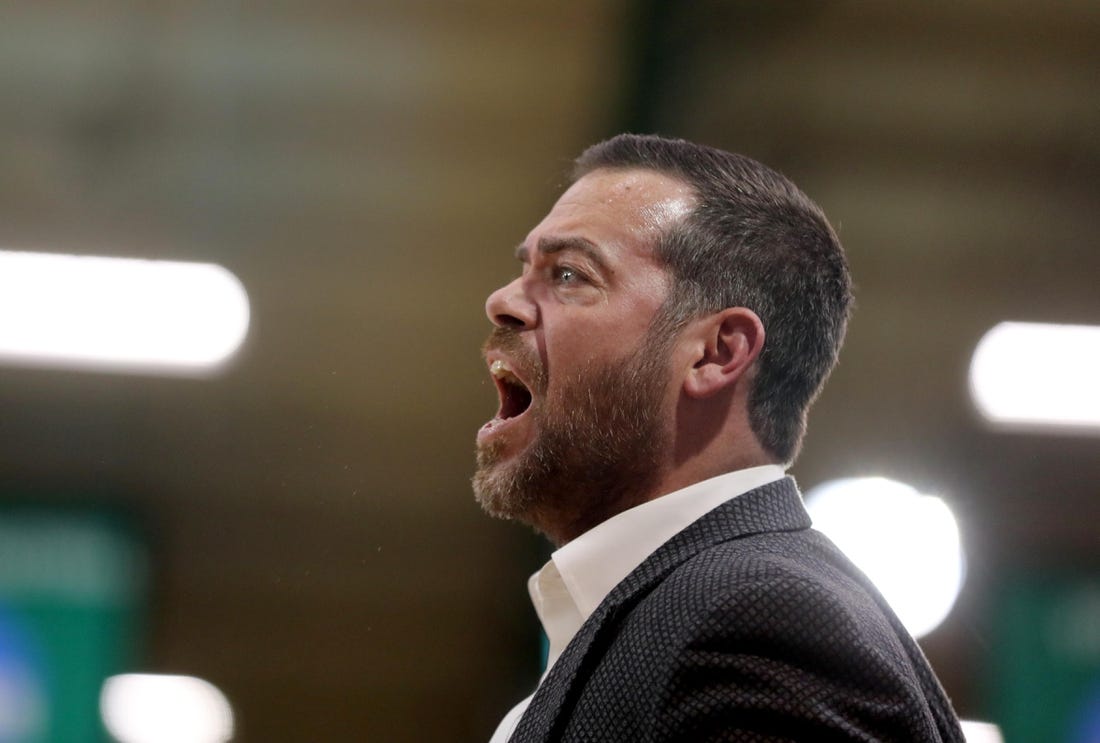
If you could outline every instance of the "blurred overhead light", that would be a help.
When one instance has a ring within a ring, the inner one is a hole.
[[[807,492],[807,507],[816,528],[826,534],[874,583],[912,635],[920,637],[932,631],[946,618],[960,590],[963,577],[963,557],[956,520],[942,498],[921,494],[910,486],[884,478],[854,478],[827,482]]]
[[[981,414],[992,422],[1009,425],[1064,427],[1100,427],[1100,327],[1094,326],[1003,322],[990,329],[979,342],[974,352],[970,368],[970,386],[972,398]]]
[[[973,721],[962,720],[961,725],[966,743],[1004,743],[1004,739],[998,726],[990,723]]]
[[[211,371],[227,359],[242,343],[249,325],[249,301],[241,282],[227,269],[214,264],[0,251],[0,363],[23,365],[179,374],[201,374]]]
[[[100,709],[103,722],[109,733],[120,743],[223,743],[233,736],[233,714],[226,697],[209,682],[191,676],[139,674],[124,674],[107,678],[101,690]]]

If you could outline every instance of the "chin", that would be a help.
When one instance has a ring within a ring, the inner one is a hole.
[[[477,469],[471,481],[475,498],[484,511],[493,517],[525,521],[524,517],[530,506],[529,499],[518,484],[517,462],[514,457],[506,457],[503,452],[503,442],[495,441],[490,443],[480,444],[477,451]]]

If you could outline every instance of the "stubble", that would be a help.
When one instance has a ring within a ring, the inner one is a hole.
[[[478,446],[478,467],[472,481],[475,497],[488,514],[527,523],[561,544],[648,498],[661,473],[662,454],[671,446],[671,435],[661,418],[661,405],[669,379],[668,353],[671,343],[667,334],[652,328],[642,345],[623,359],[605,363],[589,362],[581,372],[562,380],[552,401],[546,397],[547,379],[538,360],[520,341],[518,332],[509,328],[495,328],[485,347],[503,350],[534,374],[533,392],[537,403],[527,412],[536,431],[536,439],[510,461],[505,459],[499,441]]]

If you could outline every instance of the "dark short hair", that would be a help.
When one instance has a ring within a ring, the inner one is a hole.
[[[759,358],[748,410],[750,424],[761,445],[779,461],[789,464],[797,456],[805,430],[807,412],[835,363],[845,333],[851,302],[851,283],[845,256],[837,237],[820,208],[783,175],[747,157],[685,141],[625,133],[586,149],[575,162],[573,180],[597,169],[647,169],[678,178],[694,188],[697,203],[693,211],[660,238],[655,248],[658,258],[670,269],[674,283],[660,318],[675,328],[693,318],[730,307],[748,307],[760,317],[766,332],[765,346]]]

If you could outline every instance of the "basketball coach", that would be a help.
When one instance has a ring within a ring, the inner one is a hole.
[[[522,273],[487,299],[486,311],[494,327],[483,352],[500,397],[499,412],[477,432],[476,498],[488,513],[530,524],[558,547],[527,587],[549,641],[548,668],[533,695],[507,714],[492,742],[836,741],[963,741],[957,717],[921,651],[873,586],[810,522],[794,481],[784,473],[799,451],[808,409],[837,360],[850,308],[850,278],[841,246],[821,210],[790,181],[752,159],[691,143],[648,136],[622,135],[587,149],[577,160],[571,185],[516,250]]]

